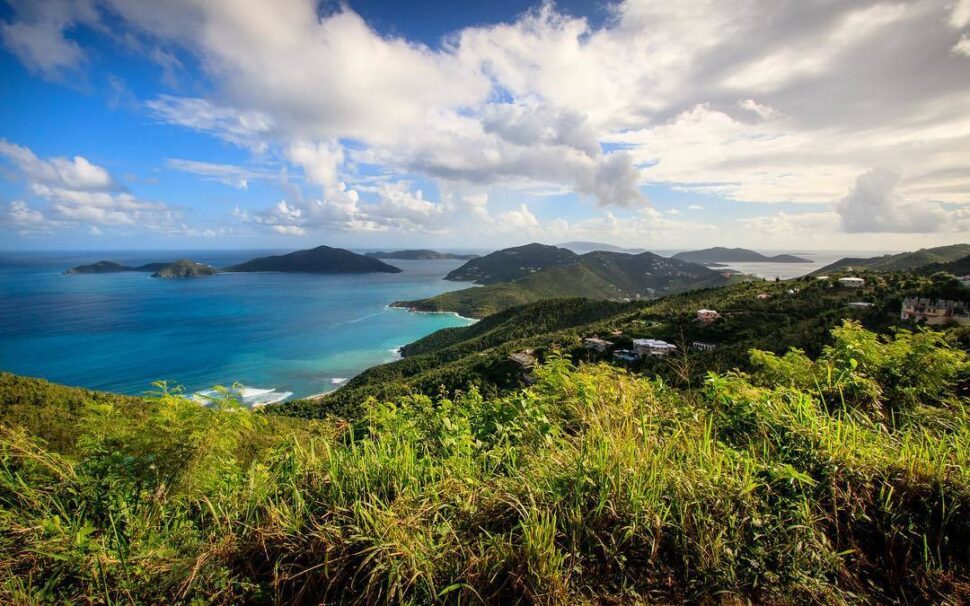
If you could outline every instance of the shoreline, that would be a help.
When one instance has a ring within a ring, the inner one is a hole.
[[[479,318],[474,318],[463,316],[456,312],[452,311],[437,311],[421,310],[405,306],[396,306],[392,304],[387,304],[386,308],[391,309],[407,311],[411,313],[422,314],[443,314],[452,315],[467,321],[471,324],[478,323],[481,319]]]

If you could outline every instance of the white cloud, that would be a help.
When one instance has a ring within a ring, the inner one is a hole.
[[[847,195],[836,203],[835,209],[841,219],[842,230],[850,233],[881,232],[912,233],[933,233],[943,230],[947,217],[946,213],[937,205],[908,203],[897,190],[902,176],[898,170],[876,169],[860,175]]]
[[[253,111],[241,111],[234,108],[216,105],[205,99],[180,97],[162,95],[146,102],[146,106],[158,119],[195,130],[212,134],[232,143],[258,151],[263,151],[268,147],[264,138],[273,131],[273,119],[265,113]]]
[[[20,174],[27,182],[30,193],[46,201],[48,208],[46,213],[30,207],[23,201],[12,202],[8,209],[6,223],[20,229],[59,228],[81,225],[121,226],[167,232],[178,231],[182,212],[163,203],[141,200],[118,186],[107,170],[80,156],[71,159],[60,157],[41,159],[28,148],[0,139],[0,154],[16,166]]]
[[[970,57],[970,36],[963,35],[957,43],[951,49],[954,54]]]
[[[270,179],[276,177],[276,173],[267,170],[240,166],[174,158],[168,158],[165,165],[175,170],[197,175],[209,180],[216,181],[235,188],[244,189],[248,188],[249,181],[260,179]]]

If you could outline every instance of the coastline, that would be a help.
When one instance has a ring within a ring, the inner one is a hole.
[[[470,325],[479,322],[481,318],[474,318],[463,316],[456,312],[452,311],[441,311],[419,310],[411,307],[403,306],[397,306],[392,303],[385,306],[389,309],[402,310],[417,314],[443,314],[450,315],[468,321]]]

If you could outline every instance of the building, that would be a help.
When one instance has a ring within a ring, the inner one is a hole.
[[[770,295],[767,293],[761,292],[763,293],[760,293],[756,296],[757,300],[766,300],[770,299]]]
[[[648,355],[658,357],[662,357],[667,355],[672,352],[676,351],[676,346],[665,341],[654,339],[633,339],[633,348],[635,353],[641,356]]]
[[[966,304],[962,302],[941,299],[935,300],[919,297],[907,297],[902,302],[900,318],[904,320],[922,321],[929,325],[942,325],[954,322],[962,324],[970,324],[970,313]]]
[[[858,309],[865,309],[873,307],[874,304],[870,302],[860,302],[849,302],[848,305],[849,308]]]
[[[704,324],[709,324],[720,318],[718,311],[707,309],[699,309],[696,313],[697,320]]]
[[[584,338],[583,342],[586,349],[594,350],[600,352],[604,352],[614,344],[598,337],[590,337],[588,338]]]
[[[702,351],[706,352],[713,351],[717,348],[716,344],[694,341],[691,346],[692,349],[696,351]]]
[[[840,286],[847,288],[859,288],[865,286],[865,280],[861,278],[855,277],[843,277],[838,280]]]

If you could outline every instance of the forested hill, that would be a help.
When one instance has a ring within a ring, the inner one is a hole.
[[[857,269],[862,268],[875,271],[902,271],[918,269],[932,264],[952,262],[964,257],[970,256],[970,244],[957,244],[870,258],[844,258],[814,272],[815,274],[820,275],[849,268]]]
[[[578,256],[570,250],[536,243],[500,250],[472,260],[447,274],[444,279],[454,281],[472,281],[478,284],[489,284],[513,281],[545,268],[570,264],[575,262]]]
[[[550,266],[512,281],[496,283],[446,293],[423,300],[394,302],[393,305],[420,311],[452,311],[464,316],[480,318],[515,306],[551,298],[584,297],[591,299],[646,299],[665,294],[728,284],[732,278],[700,265],[663,257],[648,252],[635,255],[620,253],[599,251],[571,257],[570,263]]]
[[[347,250],[325,246],[320,246],[312,249],[297,251],[291,253],[257,258],[229,267],[226,271],[241,272],[259,272],[264,271],[306,273],[400,273],[400,269],[377,259],[358,254]]]
[[[581,340],[586,336],[600,336],[612,341],[617,349],[631,346],[633,338],[659,338],[678,345],[683,353],[695,341],[716,345],[715,352],[691,352],[688,375],[698,383],[707,371],[746,367],[750,347],[781,353],[794,346],[815,355],[826,345],[828,331],[845,319],[854,319],[881,333],[897,326],[914,326],[899,320],[900,300],[907,295],[970,299],[970,291],[949,279],[898,273],[866,274],[867,286],[861,289],[840,288],[835,281],[808,277],[780,282],[753,281],[669,296],[654,301],[623,303],[582,299],[548,299],[498,312],[470,327],[441,330],[402,349],[405,359],[366,370],[339,390],[318,401],[289,402],[277,409],[286,414],[317,416],[332,413],[354,416],[358,404],[369,396],[388,397],[416,391],[461,390],[473,385],[488,393],[519,387],[524,379],[521,370],[508,355],[532,349],[539,358],[556,349],[578,359],[588,359]],[[633,367],[679,381],[679,374],[667,360],[644,360]],[[696,311],[703,308],[718,310],[722,317],[709,325],[697,322]],[[954,338],[970,346],[970,327],[953,330]],[[867,308],[849,307],[852,302],[873,303]]]

